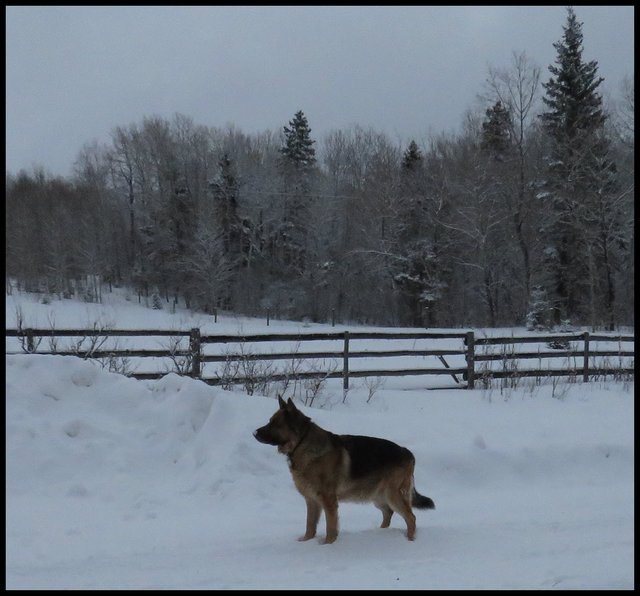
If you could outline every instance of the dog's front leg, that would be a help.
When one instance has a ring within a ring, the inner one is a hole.
[[[326,525],[326,536],[322,543],[325,544],[331,544],[337,539],[338,533],[338,503],[336,495],[322,495],[322,503],[325,515]]]
[[[297,540],[301,541],[305,541],[315,537],[318,523],[321,511],[320,505],[315,500],[305,497],[307,508],[306,530],[304,535]]]

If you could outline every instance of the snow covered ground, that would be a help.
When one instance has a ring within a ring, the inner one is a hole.
[[[265,423],[277,406],[275,397],[230,392],[172,374],[158,381],[138,381],[107,371],[95,363],[64,356],[16,355],[6,357],[6,587],[26,589],[225,589],[633,589],[634,583],[634,424],[633,383],[523,383],[515,389],[425,391],[422,379],[389,379],[370,397],[363,380],[357,379],[344,404],[340,382],[328,383],[313,409],[297,404],[321,426],[336,432],[386,437],[410,448],[416,456],[416,487],[436,502],[435,511],[416,511],[418,530],[415,542],[406,541],[404,522],[394,515],[390,529],[380,529],[381,513],[371,505],[341,504],[340,534],[333,546],[295,540],[305,529],[305,503],[294,487],[283,455],[253,439],[252,430]],[[99,317],[119,328],[148,327],[186,328],[211,324],[210,317],[151,310],[121,299],[102,307],[66,300],[44,305],[32,297],[16,295],[6,297],[7,326],[12,326],[18,304],[31,325],[48,326],[47,318],[54,317],[57,328],[89,325]],[[298,323],[229,318],[218,322],[216,330],[254,332],[298,329]]]

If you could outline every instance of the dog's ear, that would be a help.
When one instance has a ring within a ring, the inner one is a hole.
[[[287,404],[285,403],[280,394],[278,394],[278,398],[279,408],[281,409],[285,409]]]
[[[290,397],[287,402],[287,409],[290,411],[297,411],[297,409],[294,403]]]

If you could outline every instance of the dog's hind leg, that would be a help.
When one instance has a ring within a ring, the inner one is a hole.
[[[321,506],[314,500],[309,498],[305,498],[307,509],[306,530],[304,535],[297,540],[304,541],[314,538],[316,534],[317,526],[321,512]]]
[[[402,516],[406,523],[407,527],[407,538],[411,541],[415,539],[416,525],[416,519],[411,509],[408,499],[399,493],[390,498],[390,504],[393,509]]]
[[[389,505],[393,510],[401,515],[405,521],[407,526],[407,538],[412,541],[415,537],[416,527],[416,519],[411,507],[412,481],[412,477],[410,475],[401,482],[399,486],[391,487],[387,494],[387,501]]]
[[[390,506],[385,503],[381,504],[376,503],[376,507],[382,511],[383,517],[382,523],[380,527],[385,528],[389,527],[391,519],[393,514],[393,510]]]

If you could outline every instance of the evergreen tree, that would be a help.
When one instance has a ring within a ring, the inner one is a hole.
[[[482,123],[481,142],[481,147],[492,155],[496,159],[500,161],[504,160],[506,154],[512,146],[511,137],[512,124],[509,110],[503,105],[501,101],[497,101],[493,106],[486,111],[486,120]]]
[[[402,167],[403,171],[415,171],[419,166],[423,158],[422,154],[414,140],[411,140],[408,147],[403,156],[402,163]]]
[[[314,143],[310,136],[311,131],[306,117],[302,111],[298,111],[289,123],[289,127],[284,126],[284,144],[280,150],[282,157],[282,165],[287,185],[290,190],[297,190],[301,191],[308,190],[310,176],[316,163]]]
[[[549,70],[553,76],[547,83],[543,83],[546,93],[543,101],[549,109],[541,117],[547,131],[559,147],[565,150],[570,147],[578,151],[585,135],[604,124],[605,118],[602,106],[602,97],[595,91],[604,79],[597,76],[597,61],[585,63],[582,58],[583,44],[582,23],[578,22],[573,9],[569,6],[567,20],[562,41],[553,44],[557,52],[556,66],[550,65]]]
[[[395,234],[392,227],[392,236],[403,246],[422,237],[424,230],[424,192],[425,188],[424,165],[424,157],[415,141],[411,140],[402,157],[401,164],[398,207],[397,221],[390,224],[397,229]]]
[[[224,253],[239,252],[240,224],[237,211],[238,206],[239,183],[235,173],[235,169],[226,152],[217,162],[220,169],[218,176],[209,183],[214,202],[214,215],[222,235]]]
[[[291,268],[300,275],[305,269],[308,247],[308,227],[310,216],[309,194],[312,188],[312,180],[316,165],[314,142],[310,136],[311,131],[306,117],[302,111],[298,111],[289,123],[289,127],[283,126],[284,143],[280,150],[281,158],[280,164],[284,182],[284,199],[283,220],[276,233],[275,245],[285,268]]]
[[[400,322],[416,327],[428,327],[433,325],[433,310],[435,306],[442,298],[447,285],[442,278],[442,268],[435,250],[433,243],[427,240],[417,240],[406,247],[405,254],[399,257],[400,271],[394,275],[393,280],[404,299],[408,310],[406,319],[402,318]]]
[[[598,234],[598,227],[609,225],[604,221],[598,222],[598,212],[609,212],[605,200],[612,190],[615,168],[608,157],[609,147],[604,129],[605,117],[601,96],[595,91],[604,79],[597,76],[597,61],[584,62],[582,58],[583,46],[582,24],[578,21],[572,8],[568,8],[568,15],[562,40],[554,44],[557,51],[556,63],[548,68],[553,76],[543,85],[547,94],[542,98],[548,110],[540,116],[550,142],[550,152],[547,167],[546,193],[542,195],[549,201],[548,218],[545,227],[547,246],[546,251],[549,295],[554,303],[556,324],[563,319],[595,317],[598,288],[596,281],[602,272],[598,273],[603,250],[607,261],[606,246],[593,245]],[[606,262],[603,267],[610,269],[612,263]],[[610,286],[608,302],[613,299]]]
[[[543,330],[548,328],[550,322],[548,317],[550,308],[545,289],[538,286],[534,286],[531,291],[526,320],[526,326],[528,331],[537,330]]]

